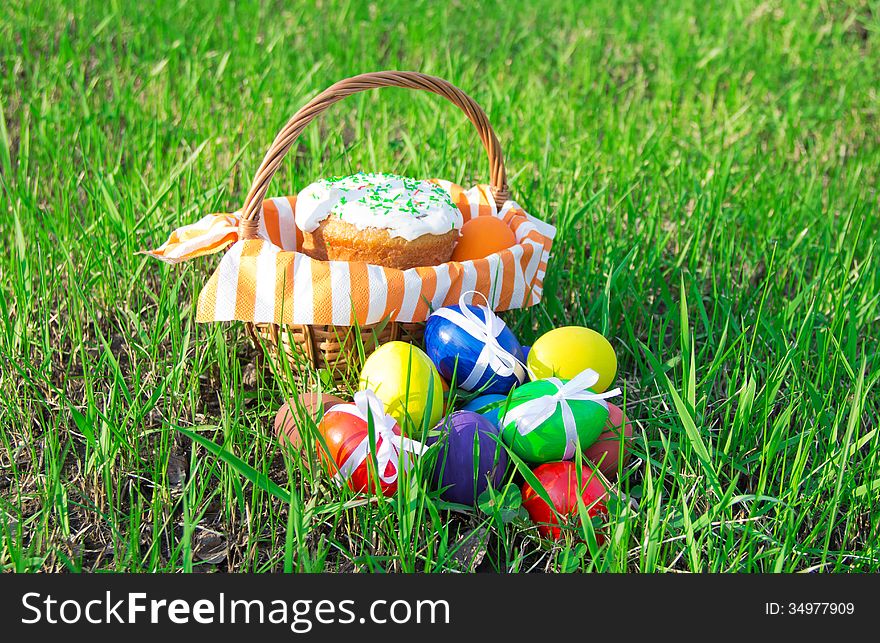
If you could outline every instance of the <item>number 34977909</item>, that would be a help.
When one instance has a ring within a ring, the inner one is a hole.
[[[789,602],[785,603],[767,602],[765,605],[765,614],[770,615],[852,615],[855,611],[855,605],[851,602]]]

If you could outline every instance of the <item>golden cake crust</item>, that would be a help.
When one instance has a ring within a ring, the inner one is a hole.
[[[392,237],[387,230],[372,227],[361,230],[352,224],[330,217],[320,223],[317,229],[312,232],[303,232],[303,252],[313,258],[322,260],[358,261],[398,269],[405,269],[423,266],[435,266],[450,260],[459,231],[454,229],[442,235],[426,234],[410,241],[400,237]]]

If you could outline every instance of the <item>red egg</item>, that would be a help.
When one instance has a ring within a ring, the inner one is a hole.
[[[453,251],[451,259],[455,261],[462,261],[480,259],[510,247],[516,244],[516,237],[508,225],[502,220],[494,216],[477,216],[464,223],[461,229],[461,234]]]
[[[604,432],[600,434],[596,442],[584,451],[584,456],[599,467],[600,471],[607,477],[613,480],[617,477],[621,446],[623,447],[623,463],[625,467],[631,456],[629,449],[633,433],[632,425],[618,406],[608,403],[609,417]],[[623,440],[621,440],[621,427],[623,434]]]
[[[577,465],[570,461],[544,463],[535,468],[533,472],[549,496],[553,504],[553,510],[529,484],[525,483],[522,489],[522,503],[533,522],[537,523],[539,532],[543,537],[558,540],[562,538],[562,531],[556,512],[566,521],[561,526],[571,525],[579,530]],[[583,466],[581,466],[581,497],[590,518],[607,515],[605,500],[607,496],[607,490],[598,474]]]
[[[335,476],[368,436],[368,425],[366,421],[348,412],[330,409],[324,416],[318,426],[318,430],[326,445],[326,449],[319,441],[317,445],[320,459],[330,474]],[[377,483],[379,492],[386,496],[392,496],[397,488],[397,481],[387,483],[373,473],[373,457],[368,457],[351,472],[346,481],[351,491],[377,493]],[[393,474],[397,464],[396,460],[387,464],[384,473],[387,477]],[[377,449],[382,445],[383,438],[377,435],[375,445]],[[395,423],[393,429],[395,435],[401,435],[399,426]]]
[[[332,395],[308,392],[299,396],[299,405],[292,399],[281,406],[275,417],[274,424],[275,433],[280,439],[285,438],[295,450],[300,451],[304,459],[308,456],[302,449],[302,439],[297,422],[300,408],[317,423],[326,411],[336,405],[345,403],[342,399]]]

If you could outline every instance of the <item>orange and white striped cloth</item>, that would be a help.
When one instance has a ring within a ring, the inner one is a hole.
[[[294,221],[295,197],[276,197],[263,202],[258,239],[238,240],[239,213],[210,215],[175,231],[164,245],[146,253],[171,264],[219,251],[232,244],[199,296],[196,321],[205,322],[238,320],[255,323],[340,325],[373,324],[385,319],[403,322],[424,321],[435,308],[457,303],[462,292],[473,290],[484,294],[495,311],[528,307],[539,302],[550,251],[556,228],[528,214],[516,203],[508,199],[498,211],[485,184],[466,190],[445,180],[434,181],[448,191],[461,211],[465,222],[476,216],[493,216],[504,220],[514,233],[518,244],[482,259],[400,270],[357,262],[319,261],[297,251],[300,241]]]

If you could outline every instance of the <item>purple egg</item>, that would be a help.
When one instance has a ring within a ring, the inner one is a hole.
[[[493,437],[499,435],[499,429],[484,417],[474,412],[462,410],[453,413],[435,428],[441,436],[432,438],[429,442],[441,441],[434,473],[434,484],[440,488],[447,487],[440,496],[447,501],[473,506],[482,492],[487,489],[490,478],[494,487],[499,485],[507,468],[507,455],[504,449]]]

